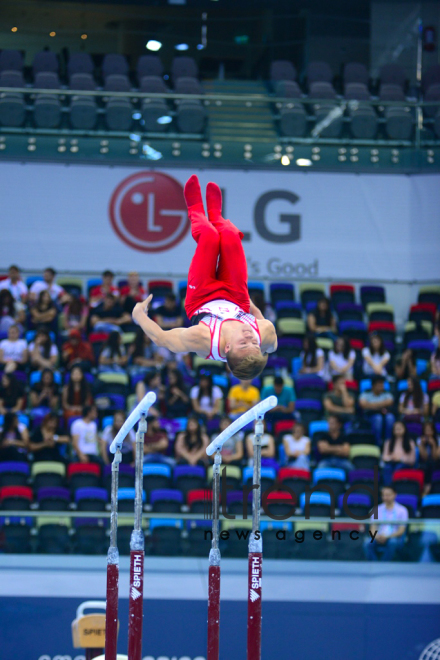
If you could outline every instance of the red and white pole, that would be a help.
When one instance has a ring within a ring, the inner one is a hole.
[[[107,556],[107,572],[106,605],[105,642],[105,654],[106,660],[116,660],[117,656],[118,614],[119,570],[119,555],[117,545],[117,537],[118,503],[117,496],[118,492],[119,470],[119,466],[122,456],[119,447],[115,453],[112,464],[111,487],[111,509],[110,532],[110,544]]]
[[[248,611],[247,634],[247,660],[261,660],[262,612],[262,539],[260,529],[261,483],[261,438],[264,431],[263,416],[259,416],[256,423],[253,444],[253,497],[252,530],[249,542],[248,567]]]
[[[208,617],[207,652],[207,660],[219,660],[220,607],[220,583],[221,571],[220,567],[221,557],[218,545],[219,537],[219,512],[221,452],[217,451],[214,458],[213,475],[212,500],[212,514],[213,518],[212,527],[212,546],[209,555]]]
[[[147,429],[146,416],[142,414],[139,423],[136,439],[135,474],[135,481],[134,526],[130,541],[130,574],[129,609],[128,644],[128,660],[142,660],[143,596],[144,560],[144,537],[142,528],[143,484],[143,455],[144,435]]]

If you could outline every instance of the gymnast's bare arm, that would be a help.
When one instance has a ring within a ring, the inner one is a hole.
[[[143,330],[152,341],[159,347],[164,347],[175,353],[188,352],[195,352],[203,356],[207,355],[209,351],[210,337],[208,328],[199,325],[188,328],[177,328],[169,330],[164,330],[148,316],[148,308],[152,298],[151,293],[148,298],[134,307],[132,315],[133,319]]]

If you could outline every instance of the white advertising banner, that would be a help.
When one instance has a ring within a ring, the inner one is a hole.
[[[248,172],[217,169],[197,172],[203,188],[210,179],[220,184],[224,194],[224,212],[245,234],[244,246],[247,258],[250,278],[333,278],[374,279],[398,281],[431,280],[440,277],[440,176],[295,172]],[[0,265],[3,269],[13,262],[28,270],[38,270],[50,265],[59,271],[96,272],[109,268],[117,272],[137,270],[141,273],[185,277],[194,248],[183,196],[183,185],[193,171],[180,169],[141,169],[100,166],[1,162],[0,167]]]

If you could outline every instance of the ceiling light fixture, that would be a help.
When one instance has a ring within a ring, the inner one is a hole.
[[[286,155],[286,154],[281,157],[281,164],[284,166],[286,166],[290,165],[290,161],[291,163],[289,156]]]
[[[54,37],[56,36],[56,32],[55,31],[51,31],[49,34],[50,37]]]
[[[84,33],[84,34],[81,35],[81,39],[84,40],[86,40],[88,37],[88,35]]]
[[[150,40],[147,42],[145,47],[149,50],[154,52],[159,51],[162,46],[162,44],[160,41],[156,40],[152,39],[154,40]]]
[[[17,33],[18,29],[17,27],[13,27],[12,26],[11,31],[15,33],[16,31]]]
[[[186,43],[182,43],[175,45],[175,49],[179,51],[186,51],[189,49],[189,45]]]
[[[312,161],[310,159],[304,158],[299,158],[296,160],[296,164],[299,166],[304,167],[310,166],[312,165]]]

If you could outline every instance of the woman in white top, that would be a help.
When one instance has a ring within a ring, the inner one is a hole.
[[[0,364],[7,365],[9,373],[10,372],[20,368],[20,366],[25,365],[28,359],[27,341],[19,338],[19,330],[18,326],[14,324],[9,327],[8,332],[8,338],[1,341],[0,344]]]
[[[222,463],[240,465],[243,457],[243,439],[244,435],[242,431],[239,431],[225,441],[222,447]],[[220,433],[222,433],[232,422],[231,418],[224,415],[220,421],[219,429],[219,433],[214,435],[210,441],[214,441]]]
[[[46,329],[42,329],[36,332],[35,341],[29,344],[29,348],[31,364],[34,369],[41,370],[47,368],[54,370],[58,364],[59,352],[57,346],[52,341],[49,333]]]
[[[309,470],[310,466],[309,458],[311,449],[311,445],[310,438],[305,435],[305,428],[303,424],[297,421],[292,434],[285,434],[283,437],[283,445],[288,462],[289,467],[292,467]]]
[[[431,378],[439,379],[440,377],[440,347],[438,347],[435,352],[431,354],[430,362]],[[1,343],[0,346],[1,348]]]
[[[429,396],[423,392],[418,378],[411,377],[407,379],[407,390],[400,395],[399,402],[399,413],[404,417],[414,417],[416,416],[420,418],[428,416],[429,412]]]
[[[300,374],[311,374],[319,376],[324,379],[325,375],[325,358],[324,351],[320,348],[317,347],[316,338],[312,335],[305,335],[303,342],[303,350],[300,356],[302,363],[301,369],[299,371]]]
[[[202,374],[200,378],[199,385],[192,387],[190,392],[190,396],[194,412],[199,415],[208,420],[212,419],[220,414],[221,408],[221,401],[223,397],[222,390],[217,386],[213,384],[211,374]]]
[[[355,350],[351,349],[348,337],[340,337],[336,340],[334,350],[329,351],[329,363],[331,375],[332,377],[338,375],[344,376],[348,380],[353,380],[353,367],[356,357]]]
[[[386,351],[383,338],[377,334],[374,333],[370,335],[369,346],[362,350],[363,362],[363,372],[366,377],[370,377],[376,375],[387,376],[386,366],[391,357],[388,351]]]
[[[266,428],[266,424],[264,420],[264,432],[261,438],[261,458],[275,458],[275,443],[274,438],[271,434],[267,432]],[[249,433],[246,438],[246,450],[248,458],[248,465],[251,466],[253,465],[253,443],[254,433]]]
[[[108,465],[113,461],[113,455],[109,453],[109,448],[114,439],[121,428],[125,421],[125,414],[123,410],[119,410],[114,413],[113,418],[113,422],[105,427],[101,433],[99,442],[101,454],[105,464]],[[122,463],[130,464],[134,462],[134,454],[133,449],[135,441],[135,435],[132,429],[130,430],[124,439],[121,447],[122,459]]]

